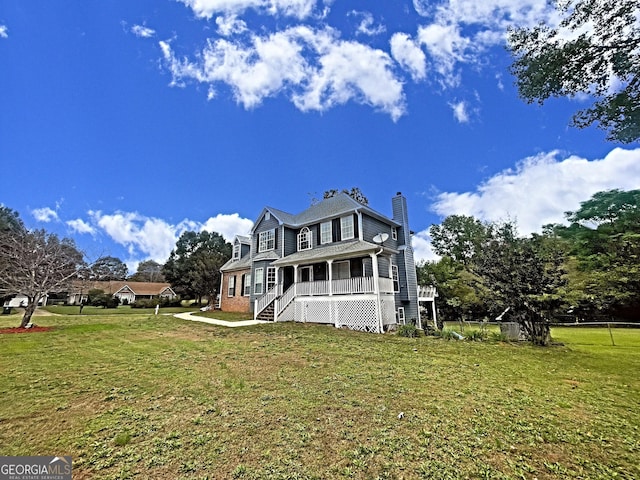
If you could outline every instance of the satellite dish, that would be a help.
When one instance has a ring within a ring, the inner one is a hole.
[[[386,233],[379,233],[373,237],[373,241],[378,244],[381,244],[385,242],[389,237],[390,236]]]

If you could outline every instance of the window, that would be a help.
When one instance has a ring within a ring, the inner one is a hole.
[[[396,227],[392,227],[391,231],[391,235],[393,240],[397,240],[398,238],[398,234],[397,229]]]
[[[300,267],[300,282],[308,282],[313,281],[313,268],[310,266],[306,266],[304,267]]]
[[[341,239],[343,240],[354,239],[354,220],[352,215],[340,218],[341,232]]]
[[[235,260],[240,259],[241,247],[240,243],[238,242],[234,244],[233,248],[233,252],[232,256],[233,260]]]
[[[267,272],[267,291],[274,287],[276,283],[276,272],[275,267],[268,267]]]
[[[272,229],[267,231],[259,233],[259,246],[258,251],[263,252],[275,249],[275,229]]]
[[[262,268],[257,268],[255,271],[255,275],[254,292],[256,295],[260,295],[263,293],[264,273],[264,269]]]
[[[236,276],[230,276],[228,282],[228,297],[232,297],[235,296],[235,292]]]
[[[298,251],[307,250],[312,248],[312,235],[310,230],[308,227],[304,227],[298,235]]]
[[[327,221],[329,222],[325,222],[321,223],[320,228],[320,243],[323,244],[331,243],[332,241],[332,221]]]
[[[337,280],[350,278],[350,261],[341,261],[333,263],[333,278]]]
[[[393,284],[394,292],[400,292],[399,275],[398,266],[396,265],[391,265],[391,269]]]
[[[398,307],[397,314],[398,324],[402,325],[406,324],[405,312],[404,307]]]
[[[251,274],[247,274],[245,275],[244,288],[243,295],[245,296],[249,296],[251,291]]]

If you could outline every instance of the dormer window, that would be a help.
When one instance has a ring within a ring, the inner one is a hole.
[[[237,260],[240,259],[241,247],[240,243],[238,242],[236,242],[233,246],[233,251],[232,258],[233,260]]]
[[[300,232],[297,237],[298,251],[307,250],[312,248],[312,235],[311,231],[308,227],[304,227]]]

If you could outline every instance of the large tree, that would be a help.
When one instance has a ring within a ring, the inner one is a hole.
[[[110,256],[104,256],[97,259],[90,267],[90,279],[97,281],[123,280],[126,278],[128,271],[126,264],[116,257]]]
[[[583,315],[591,313],[612,313],[616,310],[640,306],[640,225],[640,190],[624,191],[616,190],[595,193],[589,200],[582,202],[580,208],[574,212],[567,212],[567,218],[571,223],[568,227],[556,225],[551,228],[554,233],[568,242],[572,259],[570,266],[568,295],[576,313]]]
[[[433,224],[429,230],[429,234],[432,240],[432,246],[435,252],[441,256],[447,256],[460,263],[467,264],[471,261],[491,233],[491,225],[483,223],[479,220],[471,216],[459,215],[452,215],[445,218],[443,222],[439,225]]]
[[[581,128],[597,123],[599,127],[608,132],[608,139],[628,143],[638,141],[640,137],[640,35],[640,5],[637,0],[557,0],[556,5],[562,20],[557,27],[543,25],[513,29],[509,36],[510,49],[515,58],[510,71],[515,75],[520,96],[529,103],[537,102],[541,104],[551,97],[574,97],[581,94],[596,99],[591,107],[578,111],[573,118],[573,124]]]
[[[13,295],[25,295],[28,300],[20,327],[24,327],[29,323],[38,303],[50,293],[65,291],[79,270],[84,267],[83,255],[76,247],[73,241],[69,239],[61,239],[54,234],[47,233],[43,230],[36,230],[32,232],[24,230],[19,232],[0,232],[0,292]]]
[[[162,272],[163,265],[153,260],[147,260],[139,262],[136,273],[130,276],[129,279],[133,281],[148,282],[165,282],[165,278]]]
[[[232,246],[218,233],[205,231],[199,232],[187,231],[182,234],[176,244],[162,270],[166,279],[179,292],[195,298],[201,303],[203,297],[214,299],[220,284],[220,269],[231,256]]]
[[[550,340],[550,313],[561,304],[560,287],[564,285],[564,250],[557,244],[540,235],[529,238],[518,237],[514,223],[505,223],[494,228],[492,234],[475,257],[472,268],[492,295],[494,314],[498,314],[509,308],[509,317],[518,322],[531,342],[538,345],[547,345]]]

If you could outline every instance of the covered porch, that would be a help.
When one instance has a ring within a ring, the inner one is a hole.
[[[273,262],[277,283],[264,295],[255,301],[254,317],[277,321],[294,321],[333,324],[337,327],[345,326],[353,329],[382,332],[385,326],[395,322],[394,282],[391,266],[392,251],[370,243],[357,240],[346,244],[333,245],[297,253]]]

